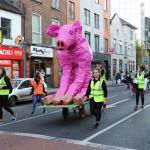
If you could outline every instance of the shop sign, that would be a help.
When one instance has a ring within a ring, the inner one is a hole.
[[[10,60],[0,60],[0,66],[11,66],[12,65],[12,61]]]
[[[52,48],[42,47],[31,46],[31,56],[38,57],[45,57],[52,58],[53,56],[53,49]]]
[[[0,46],[0,59],[7,59],[5,58],[10,59],[14,59],[18,60],[23,59],[23,48],[22,47],[20,48],[21,47],[16,47],[4,46]]]

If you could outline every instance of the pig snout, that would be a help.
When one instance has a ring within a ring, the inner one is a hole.
[[[57,49],[60,50],[64,50],[66,47],[66,43],[64,41],[60,40],[58,40],[56,44],[57,45]]]

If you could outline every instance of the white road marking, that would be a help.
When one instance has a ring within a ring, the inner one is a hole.
[[[84,146],[90,146],[92,148],[106,149],[113,150],[136,150],[134,149],[124,148],[122,147],[112,146],[100,144],[88,142],[76,140],[61,138],[57,138],[55,137],[42,135],[38,134],[22,133],[14,132],[10,132],[0,131],[0,134],[11,135],[20,136],[29,137],[41,139],[46,140],[55,141],[59,141],[71,144],[79,145]]]
[[[24,121],[36,118],[43,116],[49,115],[60,112],[63,110],[58,110],[56,111],[47,113],[35,116],[23,119],[12,122],[7,123],[0,125],[0,127],[3,126],[4,126],[8,125],[13,124]]]
[[[115,97],[119,96],[118,95],[115,95],[108,97],[108,99]]]
[[[144,110],[142,109],[139,110],[125,117],[118,121],[107,127],[92,135],[83,140],[85,142],[87,142],[91,140],[105,132],[120,124],[125,121],[134,116]],[[143,108],[145,109],[147,108],[150,107],[150,104],[148,104],[148,105]]]

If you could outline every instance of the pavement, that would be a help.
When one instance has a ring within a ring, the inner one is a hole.
[[[12,133],[4,133],[6,134],[1,133],[0,136],[0,150],[105,150],[107,149],[102,149],[97,147],[89,146],[91,145],[85,146],[85,145],[69,143],[61,141],[59,141],[49,138],[50,137],[44,138],[38,138],[22,135],[12,135]]]

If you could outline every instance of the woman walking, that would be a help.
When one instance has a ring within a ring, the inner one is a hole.
[[[0,124],[2,124],[3,120],[3,108],[7,111],[12,115],[12,121],[15,121],[17,116],[17,114],[13,112],[11,108],[9,106],[9,102],[8,97],[10,93],[11,93],[13,89],[9,78],[6,76],[6,72],[4,68],[0,68]]]
[[[43,98],[45,93],[46,93],[45,90],[44,85],[44,81],[41,79],[40,74],[41,73],[37,72],[36,71],[35,78],[31,81],[32,91],[33,97],[32,95],[33,103],[32,110],[31,114],[34,114],[37,101],[39,99],[42,105],[43,105],[42,98]],[[46,111],[44,107],[43,109],[43,113],[47,112]]]

